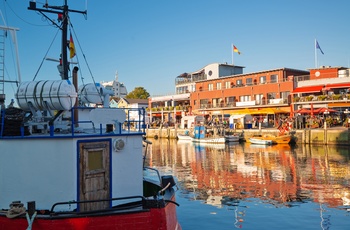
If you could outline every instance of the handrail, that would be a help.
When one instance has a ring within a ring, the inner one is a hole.
[[[50,213],[57,213],[53,210],[57,207],[55,206],[66,205],[79,204],[90,203],[105,202],[109,202],[119,200],[137,199],[138,198],[142,200],[140,201],[144,201],[147,199],[143,196],[130,196],[128,197],[113,198],[107,199],[92,200],[78,201],[72,201],[62,202],[58,202],[52,205],[51,210],[50,208]]]
[[[132,108],[128,109],[120,108],[107,108],[105,109],[117,110],[121,110],[125,111],[127,116],[125,121],[119,122],[120,127],[113,132],[103,133],[103,128],[102,124],[93,124],[93,122],[87,118],[88,119],[81,119],[78,121],[74,121],[74,114],[75,110],[93,110],[99,108],[89,107],[72,107],[70,112],[72,116],[67,120],[65,124],[70,125],[70,130],[68,129],[63,132],[58,133],[66,135],[57,135],[56,131],[57,127],[52,120],[52,118],[48,119],[43,119],[37,122],[31,121],[18,121],[22,123],[20,125],[19,123],[20,135],[4,135],[4,128],[6,125],[6,114],[5,109],[1,110],[0,119],[0,139],[4,138],[8,139],[9,138],[50,138],[54,137],[59,138],[79,136],[91,136],[112,135],[110,136],[126,135],[130,134],[131,135],[144,134],[146,127],[146,115],[145,108]],[[36,135],[25,135],[23,130],[33,125],[42,125],[47,127],[47,133]],[[91,128],[88,127],[86,130],[94,130],[94,133],[88,132],[82,132],[82,130],[76,128],[76,125],[81,124],[88,124],[91,123]],[[125,129],[122,129],[122,125],[124,125]],[[133,116],[130,115],[134,112]]]

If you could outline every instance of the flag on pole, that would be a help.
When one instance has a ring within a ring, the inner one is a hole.
[[[319,45],[318,41],[316,39],[316,49],[319,49],[322,54],[324,54],[324,53]]]
[[[69,48],[70,52],[70,58],[73,58],[76,54],[74,43],[72,35],[70,34]]]
[[[241,54],[239,50],[237,49],[238,48],[233,45],[233,51],[239,54],[240,55]]]

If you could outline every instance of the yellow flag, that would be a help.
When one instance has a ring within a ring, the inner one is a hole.
[[[73,58],[76,54],[74,43],[72,35],[70,33],[69,51],[70,49],[70,58]]]

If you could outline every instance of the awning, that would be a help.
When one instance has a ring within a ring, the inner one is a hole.
[[[326,84],[325,87],[330,89],[337,88],[350,88],[350,83],[336,83],[334,84]]]
[[[321,91],[324,86],[325,85],[320,85],[316,86],[312,86],[298,87],[294,89],[292,93],[294,94],[299,93],[316,93],[321,92]]]

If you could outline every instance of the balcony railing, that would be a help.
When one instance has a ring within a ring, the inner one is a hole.
[[[296,104],[301,103],[320,102],[325,102],[330,101],[334,102],[336,101],[340,102],[349,101],[350,103],[350,94],[335,94],[331,96],[327,95],[311,95],[300,97],[295,97],[293,98],[293,102]]]
[[[252,106],[265,105],[272,105],[270,106],[277,105],[288,105],[288,99],[284,98],[286,99],[266,99],[249,101],[239,102],[220,103],[214,104],[208,103],[204,104],[200,104],[199,109],[206,109],[225,108],[232,108]]]

